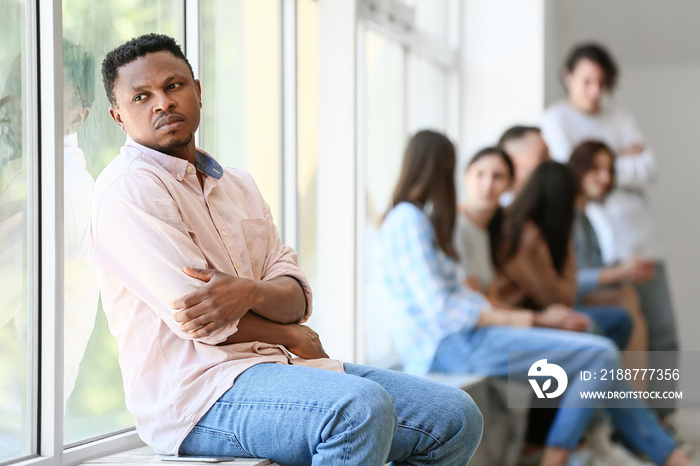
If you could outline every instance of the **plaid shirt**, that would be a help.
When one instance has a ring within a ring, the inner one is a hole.
[[[392,317],[394,341],[406,372],[422,375],[428,372],[439,344],[448,335],[473,329],[482,310],[490,308],[490,304],[483,295],[466,288],[456,262],[442,251],[438,246],[434,229],[427,215],[419,208],[405,201],[392,209],[384,221],[380,232],[383,303]]]

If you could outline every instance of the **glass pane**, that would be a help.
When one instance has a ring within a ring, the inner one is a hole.
[[[413,133],[421,129],[434,129],[442,132],[446,132],[446,94],[447,82],[445,73],[439,68],[418,56],[411,56],[408,80],[409,85],[408,102],[410,119],[408,131]]]
[[[298,252],[300,265],[310,282],[313,290],[316,280],[317,182],[319,127],[319,27],[318,4],[317,0],[300,0],[298,4],[297,47],[298,71],[298,158],[299,218],[299,239]],[[314,314],[312,318],[316,318],[319,314]]]
[[[125,405],[116,341],[109,332],[104,314],[99,304],[97,283],[91,269],[88,245],[88,224],[90,216],[93,181],[119,151],[125,137],[108,114],[109,103],[104,93],[101,76],[101,63],[106,53],[127,40],[147,32],[156,32],[171,35],[183,46],[182,19],[182,2],[175,0],[122,0],[118,2],[94,2],[90,0],[63,0],[64,35],[64,133],[65,301],[65,350],[64,395],[66,403],[65,430],[65,444],[70,445],[132,427],[134,422]]]
[[[447,0],[407,0],[404,2],[414,8],[414,26],[418,30],[444,42],[448,42],[448,22],[447,9],[448,7]]]
[[[404,125],[404,55],[401,46],[373,32],[367,32],[364,37],[364,94],[361,98],[364,141],[360,141],[364,148],[365,207],[367,213],[365,228],[366,287],[365,291],[367,364],[383,367],[391,366],[393,356],[388,322],[384,320],[385,316],[373,304],[379,302],[374,297],[372,285],[380,283],[374,277],[376,273],[372,259],[380,256],[375,253],[377,232],[383,215],[390,206],[394,184],[398,178],[406,136]]]
[[[37,417],[34,410],[35,389],[34,340],[35,332],[31,325],[34,321],[35,311],[33,292],[37,289],[33,271],[35,251],[31,233],[37,227],[33,221],[36,211],[32,193],[33,158],[29,150],[28,133],[29,110],[26,84],[31,78],[27,71],[31,66],[25,50],[26,17],[24,1],[5,1],[1,6],[3,13],[0,17],[0,86],[0,281],[2,288],[0,295],[0,406],[0,463],[32,454],[36,451],[32,431]]]
[[[279,213],[281,177],[280,148],[280,2],[276,0],[212,0],[203,3],[202,34],[203,62],[201,76],[204,108],[201,129],[201,146],[215,157],[222,165],[243,168],[250,171],[266,201],[270,204],[277,227],[282,230]]]

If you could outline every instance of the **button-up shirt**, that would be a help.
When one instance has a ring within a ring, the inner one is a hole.
[[[296,253],[290,248],[282,245],[270,212],[250,174],[244,170],[223,168],[207,154],[198,149],[195,164],[145,147],[128,138],[125,147],[96,180],[91,229],[93,253],[97,267],[103,303],[111,332],[117,337],[127,408],[134,415],[139,436],[161,454],[177,454],[179,445],[193,427],[242,372],[254,365],[262,363],[300,364],[342,371],[341,362],[325,359],[307,361],[292,357],[282,346],[256,342],[216,346],[237,330],[237,320],[205,337],[196,339],[180,330],[180,324],[174,321],[173,300],[196,290],[205,283],[185,274],[181,267],[213,268],[232,275],[257,280],[269,280],[282,276],[294,277],[304,290],[307,305],[304,320],[311,314],[311,292],[306,278],[297,266]],[[197,177],[198,169],[203,175],[203,187]]]

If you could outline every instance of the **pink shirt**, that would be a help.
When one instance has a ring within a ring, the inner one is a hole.
[[[231,388],[236,377],[251,366],[262,363],[298,364],[342,371],[342,364],[337,360],[321,359],[308,361],[292,357],[283,346],[257,342],[216,346],[237,330],[237,320],[205,338],[195,339],[180,330],[173,317],[172,301],[197,289],[203,282],[188,276],[180,269],[185,265],[200,268],[214,268],[234,276],[266,280],[288,275],[299,281],[305,293],[307,304],[305,319],[310,315],[312,298],[307,280],[297,265],[296,254],[291,248],[282,245],[268,207],[249,173],[239,169],[223,168],[210,157],[199,151],[195,167],[188,162],[145,147],[128,138],[120,154],[105,169],[96,181],[91,230],[93,254],[96,262],[103,303],[110,329],[117,339],[127,407],[134,416],[139,436],[161,454],[177,454],[179,445],[198,421],[225,391]],[[203,189],[196,176],[197,168],[205,173]]]

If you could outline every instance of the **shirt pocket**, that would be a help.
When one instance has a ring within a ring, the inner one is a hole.
[[[271,226],[271,217],[254,218],[244,219],[241,221],[244,233],[247,250],[250,258],[251,270],[253,278],[259,280],[263,276],[265,260],[267,256],[268,250],[269,233]]]

